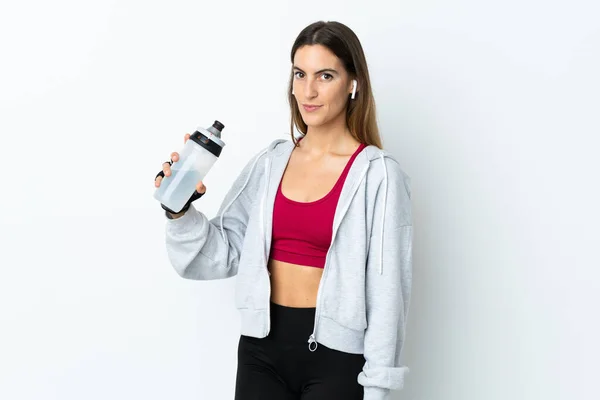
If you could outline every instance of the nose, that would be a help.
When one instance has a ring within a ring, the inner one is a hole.
[[[304,87],[305,96],[308,98],[313,98],[317,97],[318,93],[317,88],[317,82],[313,79],[307,79],[305,83],[305,89]]]

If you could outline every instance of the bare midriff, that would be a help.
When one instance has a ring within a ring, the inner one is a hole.
[[[270,273],[271,287],[271,301],[277,304],[289,307],[303,308],[316,307],[316,301],[318,289],[323,272],[322,268],[293,264],[281,261],[270,259],[268,265],[268,269]]]

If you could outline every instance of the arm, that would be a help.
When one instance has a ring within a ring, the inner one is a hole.
[[[250,160],[235,181],[226,195],[216,216],[210,220],[192,205],[190,209],[177,218],[167,220],[166,227],[166,241],[167,253],[172,265],[180,276],[188,279],[203,280],[222,279],[236,275],[252,201],[246,190],[246,185],[255,174],[259,159],[266,151],[262,151]]]
[[[395,161],[387,161],[388,182],[380,185],[376,199],[373,228],[368,254],[366,277],[366,296],[367,328],[365,333],[364,354],[366,362],[358,378],[359,383],[364,386],[364,400],[389,400],[391,389],[401,389],[404,384],[404,376],[409,368],[399,363],[405,336],[405,328],[411,293],[412,271],[412,242],[413,234],[410,197],[410,178],[403,173]]]

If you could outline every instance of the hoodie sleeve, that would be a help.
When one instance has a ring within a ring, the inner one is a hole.
[[[176,219],[167,219],[166,226],[166,247],[169,260],[179,275],[186,279],[203,280],[223,279],[236,275],[252,203],[251,197],[246,193],[245,189],[262,155],[266,153],[266,148],[250,160],[234,182],[224,199],[216,216],[210,220],[192,205],[184,215]]]
[[[405,336],[405,328],[411,293],[412,271],[412,244],[413,234],[410,193],[410,178],[402,172],[396,161],[385,159],[386,177],[379,187],[376,198],[366,274],[366,300],[367,328],[365,333],[364,348],[365,365],[358,377],[359,383],[364,386],[364,400],[390,400],[391,390],[403,389],[404,377],[409,368],[399,362]]]

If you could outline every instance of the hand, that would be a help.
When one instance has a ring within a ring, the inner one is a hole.
[[[171,153],[171,154],[171,162],[167,162],[163,163],[162,167],[162,171],[158,173],[155,179],[155,187],[160,187],[160,184],[164,176],[171,176],[171,167],[172,163],[179,161],[179,154],[176,152]],[[206,187],[201,180],[196,184],[196,192],[202,196],[206,191]],[[191,134],[186,134],[184,137],[184,145],[189,139]]]

